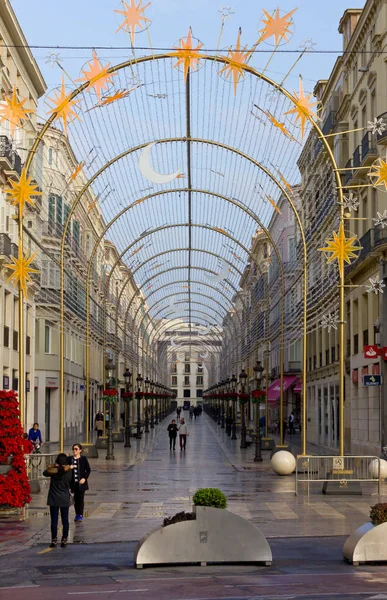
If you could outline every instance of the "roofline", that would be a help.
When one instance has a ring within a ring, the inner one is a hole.
[[[14,45],[21,58],[28,75],[37,92],[38,98],[44,95],[47,88],[47,85],[36,61],[33,55],[19,23],[15,13],[10,3],[10,0],[0,0],[0,17],[3,21],[12,40]]]

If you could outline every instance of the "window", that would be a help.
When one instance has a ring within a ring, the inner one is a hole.
[[[48,153],[48,162],[51,167],[53,163],[53,152],[54,152],[52,147],[50,147]]]
[[[196,396],[197,398],[201,398],[203,395],[203,389],[197,389],[196,392]]]
[[[203,365],[202,363],[198,363],[197,372],[199,373],[203,373]]]
[[[329,350],[328,348],[325,352],[325,364],[328,365],[329,365]]]
[[[288,258],[289,262],[292,262],[296,260],[296,248],[295,239],[294,237],[290,237],[288,240]]]
[[[177,373],[177,367],[176,363],[173,363],[171,367],[171,372],[173,373]]]
[[[13,350],[18,351],[18,331],[14,330],[13,333]]]
[[[172,376],[171,381],[171,385],[173,386],[177,386],[177,376]]]
[[[49,354],[51,351],[51,329],[49,325],[45,324],[45,353]]]
[[[184,385],[186,386],[190,386],[190,378],[189,376],[185,376],[184,379]]]
[[[367,329],[363,331],[363,344],[364,346],[369,344],[369,330]]]
[[[198,385],[203,385],[203,376],[197,376],[196,383]]]
[[[331,362],[334,363],[336,359],[335,350],[336,350],[334,345],[331,349]]]
[[[190,369],[190,364],[186,364],[184,366],[185,368],[184,372],[188,374],[191,372]]]
[[[191,397],[190,390],[188,389],[186,390],[184,390],[183,393],[183,397],[185,398],[189,398]]]
[[[187,353],[185,355],[185,361],[188,361],[189,363],[190,359],[190,355],[191,354]]]
[[[3,343],[4,347],[8,347],[9,349],[9,328],[8,326],[4,326],[4,336]]]
[[[354,337],[354,353],[355,355],[359,353],[359,338],[358,334],[355,334]]]

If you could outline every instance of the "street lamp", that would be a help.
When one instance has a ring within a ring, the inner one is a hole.
[[[232,394],[233,392],[232,401],[232,435],[231,439],[235,440],[237,439],[236,432],[236,389],[237,379],[235,375],[236,374],[233,374],[231,380]]]
[[[226,383],[226,394],[227,398],[226,405],[226,434],[230,436],[231,434],[231,418],[230,413],[231,411],[229,401],[229,396],[231,388],[231,382],[230,378],[227,378]]]
[[[222,383],[222,404],[221,423],[221,428],[224,429],[225,427],[225,400],[226,388],[227,384],[226,380],[223,380]]]
[[[107,441],[107,449],[106,460],[114,460],[114,452],[112,428],[112,403],[108,401],[108,418]],[[109,390],[113,379],[113,374],[115,367],[110,358],[106,367],[106,388]]]
[[[146,396],[145,397],[145,433],[149,433],[149,417],[148,398],[150,381],[148,377],[146,377],[144,381],[145,391]]]
[[[157,402],[156,405],[156,415],[154,410],[155,406],[154,407],[155,402],[154,397],[154,383],[152,379],[150,382],[150,391],[151,395],[150,397],[151,405],[150,412],[151,410],[151,415],[150,428],[153,429],[157,423]]]
[[[124,447],[131,447],[130,436],[131,436],[130,417],[130,387],[132,374],[127,367],[123,375],[125,383],[125,393],[128,394],[125,398],[125,440]]]
[[[137,385],[137,436],[136,436],[139,440],[141,437],[141,422],[140,417],[141,409],[142,387],[143,379],[139,373],[136,379]]]
[[[217,424],[220,425],[221,423],[221,410],[222,398],[221,400],[222,392],[222,382],[219,382],[218,385],[218,400],[217,419]]]
[[[255,415],[255,451],[254,462],[262,462],[261,445],[261,432],[259,420],[260,420],[259,414],[260,412],[260,399],[259,394],[257,394],[254,405]],[[256,364],[253,369],[255,377],[255,390],[259,392],[261,388],[262,374],[264,370],[263,366],[261,365],[261,361],[256,361]]]
[[[246,439],[246,424],[245,405],[246,401],[243,396],[245,395],[247,375],[245,372],[245,369],[242,369],[240,375],[239,373],[240,393],[241,423],[241,442],[240,447],[243,449],[247,448]]]

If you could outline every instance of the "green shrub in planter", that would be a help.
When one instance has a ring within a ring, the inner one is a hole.
[[[193,502],[195,506],[203,506],[212,507],[216,508],[223,509],[227,507],[227,501],[226,497],[223,492],[216,488],[201,488],[194,494],[193,498]]]
[[[387,522],[387,503],[378,503],[371,507],[370,516],[371,523],[375,526],[379,525],[383,523]]]

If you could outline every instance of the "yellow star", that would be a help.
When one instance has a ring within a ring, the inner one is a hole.
[[[27,118],[27,115],[31,114],[35,111],[24,108],[24,105],[27,100],[27,97],[19,102],[17,98],[17,93],[16,86],[14,86],[12,96],[10,97],[5,97],[5,104],[0,106],[0,122],[9,121],[10,125],[11,135],[13,136],[16,127],[22,127],[22,121]]]
[[[277,212],[281,215],[282,215],[282,213],[278,206],[276,204],[274,200],[267,194],[265,194],[270,203]]]
[[[373,164],[369,173],[367,175],[373,179],[372,183],[375,186],[384,186],[384,188],[387,192],[387,155],[385,162],[382,158],[378,158]]]
[[[230,47],[226,59],[228,62],[221,70],[219,73],[220,75],[224,73],[227,80],[232,75],[234,86],[234,93],[236,96],[237,85],[242,77],[244,79],[244,69],[251,54],[251,50],[250,52],[246,52],[247,45],[242,50],[241,45],[241,29],[239,29],[237,41],[236,46],[234,52]]]
[[[93,59],[86,64],[89,70],[83,69],[82,70],[83,77],[76,80],[78,82],[89,82],[88,90],[94,89],[100,102],[101,99],[102,92],[106,90],[112,82],[113,78],[117,73],[107,73],[111,63],[110,63],[103,67],[99,59],[95,50],[93,50]]]
[[[5,191],[8,196],[12,199],[13,206],[18,206],[19,212],[19,218],[23,217],[24,208],[25,204],[29,204],[30,206],[34,206],[33,196],[38,196],[42,195],[36,183],[32,182],[32,178],[27,177],[26,171],[23,168],[19,181],[10,180],[11,188],[6,188]]]
[[[55,119],[62,119],[65,134],[67,135],[68,129],[68,124],[79,118],[74,109],[76,104],[81,100],[79,99],[72,99],[71,94],[67,95],[65,87],[64,75],[63,75],[61,87],[59,93],[56,89],[54,92],[55,96],[54,98],[47,98],[47,100],[53,104],[53,107],[48,114],[55,114]]]
[[[179,58],[177,62],[174,66],[174,68],[181,66],[183,66],[184,70],[184,77],[186,81],[189,70],[197,70],[200,59],[200,54],[198,51],[203,47],[202,43],[198,44],[195,48],[193,47],[192,30],[193,29],[189,28],[188,33],[186,40],[182,37],[179,42],[179,47],[173,47],[177,51],[168,55],[170,56]]]
[[[353,236],[349,238],[345,237],[344,225],[340,222],[339,233],[333,232],[333,238],[326,240],[327,246],[319,249],[321,252],[331,253],[328,259],[328,263],[332,263],[337,258],[340,275],[343,276],[344,266],[344,262],[350,264],[352,258],[357,258],[357,252],[361,250],[361,246],[356,245],[357,236]]]
[[[136,6],[135,0],[130,0],[130,5],[123,0],[123,6],[124,10],[115,10],[116,13],[122,14],[125,18],[116,33],[122,29],[127,33],[130,33],[132,46],[133,44],[134,46],[136,30],[136,26],[140,31],[144,30],[146,23],[151,21],[142,14],[151,3],[150,2],[144,6],[142,6],[143,0],[140,0]]]
[[[36,257],[37,252],[33,253],[29,258],[23,256],[23,255],[19,246],[19,254],[17,260],[15,257],[11,256],[12,263],[6,264],[4,266],[9,269],[13,271],[13,272],[9,277],[7,281],[11,281],[14,280],[18,282],[21,290],[23,291],[25,296],[27,295],[27,284],[32,283],[31,274],[38,273],[40,272],[37,269],[30,267],[30,265]]]
[[[84,167],[85,161],[81,161],[76,167],[74,171],[70,177],[68,182],[69,184],[73,182],[77,177]]]
[[[296,122],[300,121],[302,137],[304,139],[305,128],[306,120],[312,118],[319,119],[316,113],[311,110],[313,106],[317,105],[319,102],[311,102],[312,93],[305,95],[303,87],[302,77],[300,77],[299,92],[300,93],[294,92],[294,95],[297,101],[296,103],[296,107],[286,112],[285,115],[292,114],[296,114]]]
[[[273,125],[277,128],[287,137],[294,141],[297,141],[290,133],[285,126],[285,124],[278,121],[270,112],[271,111],[262,111],[268,118]]]
[[[263,9],[265,17],[261,20],[264,25],[263,29],[259,31],[260,35],[259,42],[264,41],[274,35],[276,47],[283,40],[287,42],[289,41],[287,36],[290,32],[290,28],[292,24],[292,15],[296,12],[297,8],[291,11],[282,17],[280,15],[280,10],[278,7],[273,14],[272,16]]]

